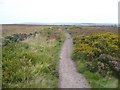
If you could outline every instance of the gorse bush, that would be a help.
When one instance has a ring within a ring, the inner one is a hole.
[[[72,57],[76,62],[78,71],[84,75],[90,84],[93,88],[119,88],[120,86],[120,81],[119,83],[120,77],[120,53],[119,55],[120,51],[119,46],[120,40],[119,42],[120,37],[118,37],[118,35],[110,33],[96,33],[98,34],[78,35],[74,35],[73,38],[73,44],[74,44]]]
[[[103,76],[107,74],[112,74],[113,72],[120,73],[120,56],[119,52],[120,54],[119,43],[120,43],[118,39],[118,36],[114,34],[110,33],[103,33],[101,34],[94,34],[86,36],[84,35],[79,35],[77,36],[73,39],[74,41],[73,59],[78,60],[86,60],[87,64],[86,62],[86,68],[87,66],[89,70],[93,72],[98,72],[102,74]]]

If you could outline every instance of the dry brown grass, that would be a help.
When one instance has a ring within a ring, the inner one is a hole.
[[[58,30],[64,30],[66,26],[54,26],[50,25],[52,26],[46,25],[29,25],[15,24],[4,24],[3,26],[2,24],[2,29],[3,35],[2,33],[3,37],[13,34],[20,33],[28,33],[41,30],[49,28],[52,28]],[[118,28],[116,27],[109,27],[105,26],[101,27],[92,27],[84,26],[86,27],[81,27],[67,26],[67,27],[71,32],[71,33],[75,35],[78,34],[86,34],[84,35],[95,33],[107,32],[111,32],[115,34],[118,34]]]
[[[89,27],[85,26],[87,27],[70,27],[68,28],[70,33],[74,36],[81,34],[87,35],[90,34],[98,33],[109,32],[113,33],[118,35],[118,28],[116,27],[103,26],[101,27]]]
[[[28,33],[41,30],[49,28],[52,28],[57,30],[60,29],[64,29],[64,26],[49,26],[45,25],[47,26],[37,25],[28,25],[14,24],[4,24],[3,26],[2,24],[2,28],[3,34],[2,32],[3,37],[6,36],[13,34],[20,33]]]
[[[49,27],[45,26],[46,27],[42,26],[38,26],[26,25],[2,25],[3,37],[6,36],[13,34],[20,33],[27,33],[36,31],[41,30]]]

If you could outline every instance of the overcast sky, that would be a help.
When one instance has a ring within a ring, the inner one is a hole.
[[[0,0],[0,22],[1,24],[6,23],[13,23],[30,22],[47,23],[117,23],[118,21],[118,1],[120,0]]]

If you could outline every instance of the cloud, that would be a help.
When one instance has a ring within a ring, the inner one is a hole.
[[[3,0],[0,6],[0,23],[7,23],[32,22],[44,22],[48,23],[53,22],[72,22],[91,23],[117,23],[118,15],[118,0]]]

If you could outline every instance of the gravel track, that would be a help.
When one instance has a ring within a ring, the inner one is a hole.
[[[59,69],[59,77],[60,75],[59,80],[59,88],[90,88],[90,86],[86,80],[83,75],[77,72],[75,64],[73,60],[71,60],[72,46],[73,46],[72,42],[72,38],[67,32],[66,34],[66,39],[62,47],[60,56]]]

